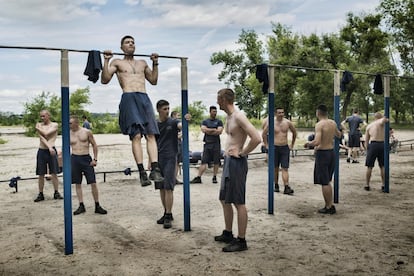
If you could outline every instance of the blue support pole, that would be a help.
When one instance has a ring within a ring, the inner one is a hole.
[[[274,98],[274,67],[269,66],[269,84],[268,105],[268,124],[269,128],[268,133],[268,214],[274,214],[274,103],[275,105]]]
[[[184,209],[184,231],[191,231],[190,205],[190,192],[189,169],[189,137],[188,122],[183,118],[188,112],[188,89],[187,66],[187,58],[181,58],[181,84],[182,90],[181,94],[182,120],[182,148],[183,170],[183,179]]]
[[[70,140],[69,117],[70,112],[69,109],[69,73],[68,50],[61,50],[61,92],[62,124],[62,143],[63,165],[63,175],[64,197],[64,213],[65,235],[65,255],[73,254],[73,235],[72,210],[71,181],[71,170],[70,147]]]
[[[389,164],[390,166],[389,157],[389,120],[385,125],[384,132],[385,130],[384,141],[384,191],[385,193],[389,193]],[[384,76],[384,116],[389,119],[390,117],[390,77],[388,76]]]
[[[334,74],[334,119],[339,129],[341,127],[340,124],[340,71],[336,70]],[[334,142],[335,159],[334,180],[334,203],[338,203],[339,201],[339,139],[335,139]]]

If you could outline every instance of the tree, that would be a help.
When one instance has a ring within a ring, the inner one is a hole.
[[[216,52],[212,54],[210,61],[212,65],[224,64],[223,70],[219,73],[218,78],[220,81],[224,81],[226,85],[233,86],[237,97],[237,106],[246,113],[247,117],[260,118],[263,111],[265,98],[262,93],[260,83],[253,77],[255,74],[255,65],[263,63],[263,58],[264,48],[255,31],[251,30],[247,31],[243,29],[237,42],[242,47],[234,51],[225,50],[222,52]]]

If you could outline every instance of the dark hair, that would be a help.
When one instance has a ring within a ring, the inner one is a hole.
[[[134,38],[133,37],[129,35],[125,35],[121,40],[121,47],[123,44],[124,40],[129,38],[134,40]]]
[[[82,119],[87,119],[86,115],[84,115],[83,114]]]
[[[211,112],[211,110],[217,110],[217,107],[212,105],[212,106],[209,107],[209,111]]]
[[[320,113],[322,115],[326,115],[328,111],[327,106],[323,104],[320,104],[317,108],[317,109]]]
[[[353,113],[358,113],[359,112],[357,108],[354,108],[353,111]]]
[[[164,106],[169,105],[169,102],[165,100],[161,99],[163,100],[159,100],[156,105],[157,109],[159,109]]]
[[[179,111],[172,111],[170,115],[170,117],[171,117],[175,116],[178,112]]]

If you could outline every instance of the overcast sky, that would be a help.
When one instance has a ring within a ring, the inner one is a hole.
[[[120,53],[120,39],[127,34],[135,36],[137,54],[148,54],[155,52],[164,55],[188,57],[188,86],[189,104],[200,99],[206,107],[216,103],[216,92],[225,85],[217,80],[217,75],[222,69],[221,65],[213,66],[208,62],[213,52],[237,49],[236,42],[242,30],[255,30],[262,39],[271,34],[271,22],[278,22],[291,27],[293,32],[303,34],[336,32],[345,24],[346,14],[352,12],[358,15],[362,12],[372,12],[379,4],[380,0],[265,0],[258,1],[248,0],[211,0],[207,1],[195,0],[126,0],[122,1],[108,0],[0,0],[0,45],[13,46],[34,46],[86,50],[102,50],[109,49]],[[60,95],[60,51],[45,51],[0,49],[0,111],[18,113],[23,112],[23,103],[38,95],[43,91]],[[87,53],[71,53],[69,54],[70,74],[70,92],[89,86],[92,104],[86,107],[91,112],[117,112],[122,91],[115,76],[108,85],[90,82],[83,74],[87,60]],[[147,91],[154,105],[160,99],[168,99],[172,108],[181,104],[180,60],[170,59],[160,59],[158,85],[153,86],[146,82]]]

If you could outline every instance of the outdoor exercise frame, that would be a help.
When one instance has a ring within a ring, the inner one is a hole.
[[[341,74],[345,70],[335,70],[319,68],[313,68],[297,66],[292,66],[276,64],[269,64],[268,67],[269,85],[268,102],[269,133],[268,137],[269,141],[268,160],[268,214],[274,214],[274,129],[274,120],[269,120],[274,113],[274,106],[275,102],[274,98],[275,88],[275,68],[316,71],[325,71],[334,73],[333,89],[334,95],[334,119],[339,129],[341,124],[340,117],[340,92]],[[385,123],[384,154],[384,167],[385,171],[384,184],[384,192],[389,194],[389,122]],[[339,140],[335,138],[334,149],[335,153],[334,188],[334,203],[339,203]],[[390,78],[394,75],[383,74],[384,98],[384,116],[389,118],[390,101]],[[376,74],[365,73],[361,72],[353,72],[351,73],[376,76]]]
[[[62,144],[63,166],[64,207],[65,241],[65,255],[73,254],[73,230],[72,213],[71,168],[70,145],[70,134],[69,121],[70,117],[69,102],[69,61],[68,52],[90,53],[90,50],[81,50],[57,48],[43,47],[13,46],[0,45],[0,48],[9,49],[34,50],[57,51],[61,51],[61,86],[62,128]],[[184,231],[191,231],[190,218],[190,196],[189,173],[189,155],[188,122],[182,119],[182,132],[183,146],[182,152],[183,156],[183,167],[184,221]],[[188,96],[187,57],[183,57],[159,55],[159,58],[177,59],[181,60],[181,92],[182,118],[188,113]],[[152,55],[135,54],[132,56],[149,57]],[[126,55],[123,53],[112,53],[115,55]]]

